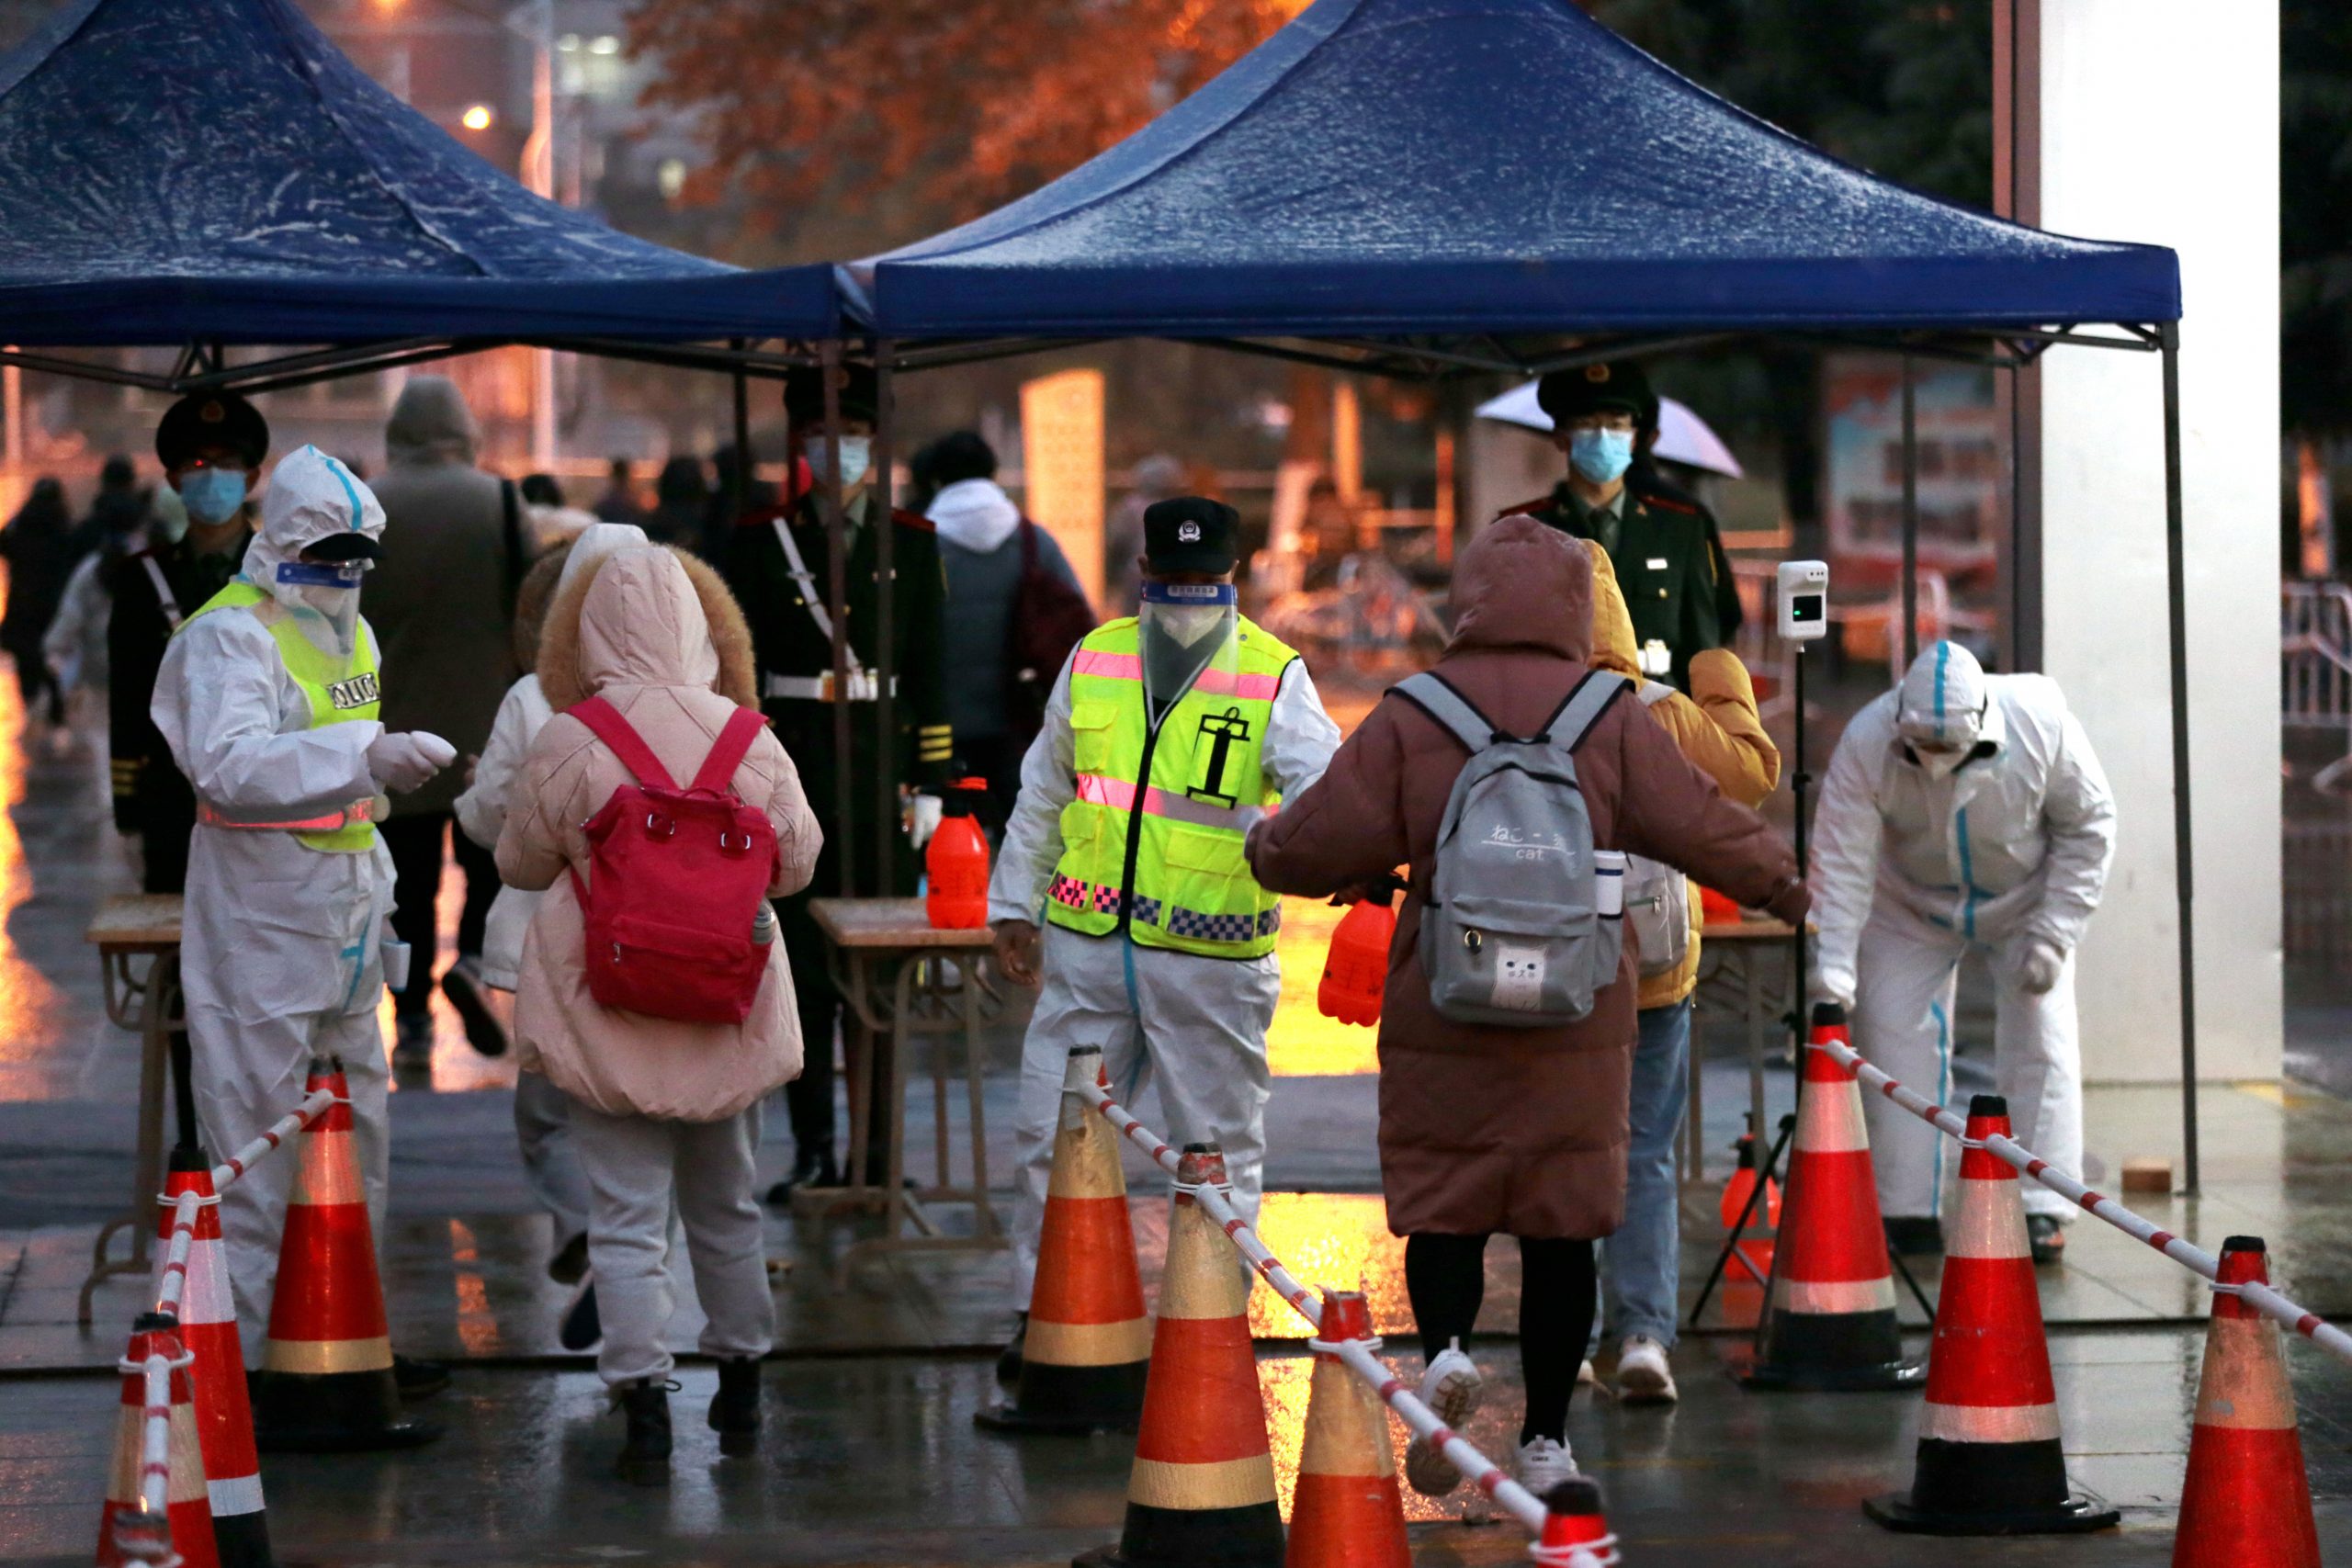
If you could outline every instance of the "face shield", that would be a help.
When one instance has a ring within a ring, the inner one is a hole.
[[[1238,615],[1238,592],[1231,583],[1182,584],[1153,581],[1142,588],[1138,633],[1146,696],[1156,709],[1174,704],[1232,638]]]
[[[338,460],[307,446],[278,462],[265,497],[260,529],[247,551],[242,576],[263,589],[291,614],[309,639],[322,651],[347,658],[356,645],[360,582],[379,548],[385,516],[374,494]]]
[[[1980,738],[1989,693],[1980,663],[1964,647],[1941,640],[1922,651],[1905,676],[1898,698],[1897,730],[1923,768],[1935,777],[1949,774],[1965,761]]]

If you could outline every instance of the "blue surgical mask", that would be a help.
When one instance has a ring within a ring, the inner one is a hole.
[[[1630,466],[1634,453],[1634,434],[1623,431],[1586,429],[1573,433],[1569,456],[1574,468],[1589,482],[1606,485],[1621,478]]]
[[[193,470],[182,476],[177,490],[190,521],[209,526],[222,525],[236,515],[247,497],[247,477],[243,471],[207,468]]]
[[[845,489],[854,488],[866,477],[871,460],[871,438],[865,436],[843,436],[839,441],[842,485]],[[826,479],[828,458],[828,443],[820,438],[808,443],[807,455],[813,480],[821,485]]]

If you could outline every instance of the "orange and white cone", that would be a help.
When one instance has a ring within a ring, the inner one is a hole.
[[[1961,1164],[1958,1224],[1947,1248],[1912,1490],[1864,1503],[1868,1515],[1893,1530],[1945,1535],[2007,1535],[2080,1532],[2114,1526],[2120,1514],[2069,1492],[2061,1439],[2060,1424],[2018,1172],[1983,1146],[1984,1139],[2011,1133],[2005,1099],[1980,1094],[1972,1100]]]
[[[1588,1477],[1576,1476],[1555,1486],[1542,1497],[1548,1514],[1542,1532],[1530,1550],[1530,1560],[1544,1568],[1612,1568],[1621,1562],[1616,1538],[1607,1525],[1599,1484]]]
[[[151,1312],[136,1320],[123,1361],[116,1448],[101,1520],[96,1560],[98,1568],[115,1568],[133,1562],[191,1568],[218,1568],[195,1410],[187,1382],[187,1356],[175,1336],[172,1315]],[[151,1461],[145,1450],[145,1433],[151,1412],[146,1404],[146,1361],[158,1351],[170,1359],[167,1450],[161,1461],[166,1471],[166,1517],[158,1522],[144,1515],[140,1495]],[[169,1532],[166,1540],[156,1540],[159,1524]],[[125,1550],[135,1541],[140,1550]]]
[[[1011,1403],[983,1409],[974,1418],[982,1427],[1007,1432],[1070,1433],[1134,1429],[1140,1416],[1153,1336],[1143,1296],[1116,1134],[1081,1090],[1101,1078],[1100,1047],[1081,1045],[1069,1053],[1021,1371]]]
[[[2231,1236],[2222,1245],[2200,1381],[2172,1568],[2319,1568],[2321,1558],[2296,1414],[2277,1325],[2228,1290],[2247,1283],[2268,1284],[2265,1243],[2258,1237]]]
[[[1336,1292],[1326,1294],[1310,1385],[1310,1399],[1284,1560],[1285,1568],[1411,1568],[1411,1556],[1385,1410],[1375,1393],[1328,1347],[1356,1339],[1377,1348],[1365,1296],[1360,1292]]]
[[[1073,1568],[1283,1568],[1284,1540],[1248,1311],[1250,1284],[1230,1238],[1193,1196],[1201,1187],[1226,1185],[1225,1160],[1216,1145],[1194,1144],[1182,1152],[1145,1400],[1120,1543],[1079,1556]]]
[[[396,1383],[371,1227],[356,1148],[347,1086],[339,1063],[313,1060],[304,1095],[330,1088],[337,1100],[302,1132],[294,1153],[298,1164],[283,1232],[263,1366],[257,1381],[257,1438],[264,1449],[297,1451],[342,1451],[416,1446],[439,1436],[439,1427],[404,1417]]]
[[[214,1540],[221,1568],[270,1568],[272,1558],[236,1315],[223,1257],[224,1247],[209,1167],[201,1150],[183,1145],[173,1152],[159,1219],[158,1286],[167,1268],[176,1203],[182,1193],[196,1192],[198,1201],[178,1316],[180,1341],[194,1359],[187,1374],[196,1413]]]
[[[1926,1370],[1903,1356],[1894,1291],[1856,1074],[1818,1047],[1826,1039],[1847,1040],[1844,1010],[1826,1003],[1815,1008],[1811,1042],[1805,1049],[1794,1136],[1773,1258],[1771,1285],[1754,1365],[1743,1380],[1750,1388],[1831,1392],[1905,1389],[1923,1382]]]

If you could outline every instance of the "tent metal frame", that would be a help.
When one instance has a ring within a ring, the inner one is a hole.
[[[819,363],[815,345],[786,340],[733,340],[727,344],[666,343],[597,337],[430,336],[296,350],[239,364],[231,361],[226,344],[191,340],[180,347],[172,370],[161,374],[19,347],[0,348],[0,365],[176,396],[209,390],[256,395],[508,346],[520,346],[764,379],[779,379],[796,368]],[[757,343],[783,341],[782,350],[763,350]]]
[[[1674,333],[1534,337],[1476,336],[1256,338],[1209,335],[1169,340],[1199,343],[1346,373],[1444,383],[1481,375],[1534,376],[1600,361],[1772,341],[1893,353],[1902,357],[1902,578],[1905,665],[1917,656],[1917,491],[1918,458],[1914,360],[1926,359],[2013,370],[2031,366],[2053,347],[2069,346],[2158,355],[2162,364],[2165,524],[2185,1194],[2198,1196],[2201,1179],[2199,1133],[2193,859],[2177,322],[2125,322],[2022,327],[1931,327],[1838,330],[1756,327]],[[876,335],[822,346],[829,366],[852,351],[870,359],[877,370],[877,417],[872,457],[880,517],[888,518],[891,506],[895,376],[1087,345],[1106,337],[982,339],[901,344]],[[893,725],[891,528],[879,529],[876,723],[886,758]],[[845,527],[837,484],[825,497],[835,566],[831,592],[838,672],[845,649],[842,553]],[[877,769],[878,866],[890,863],[900,781]],[[836,705],[842,833],[852,828],[847,705]],[[839,427],[829,394],[829,429]]]

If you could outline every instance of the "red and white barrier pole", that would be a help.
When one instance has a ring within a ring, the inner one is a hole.
[[[1373,1389],[1416,1435],[1435,1440],[1469,1482],[1518,1518],[1532,1534],[1542,1532],[1548,1516],[1544,1505],[1459,1435],[1453,1433],[1360,1339],[1334,1343],[1332,1351]],[[1248,1262],[1284,1301],[1320,1332],[1323,1298],[1297,1281],[1264,1245],[1220,1189],[1204,1185],[1193,1190],[1193,1199],[1224,1230]],[[1106,1121],[1172,1177],[1178,1173],[1180,1153],[1141,1122],[1099,1084],[1086,1084],[1082,1090]]]
[[[2211,1282],[2219,1278],[2218,1258],[2168,1232],[2044,1161],[2010,1137],[1996,1134],[1983,1141],[1984,1149],[2035,1181]],[[1861,1079],[1889,1100],[1955,1139],[1965,1137],[1966,1122],[1957,1113],[1911,1089],[1864,1059],[1845,1043],[1832,1040],[1811,1044],[1856,1071]],[[2239,1299],[2344,1361],[2352,1362],[2352,1335],[2328,1323],[2266,1284],[2248,1283],[2233,1288]]]
[[[335,1102],[336,1098],[330,1089],[322,1089],[307,1096],[295,1109],[211,1171],[212,1184],[216,1192],[224,1190],[260,1157],[279,1146]]]

